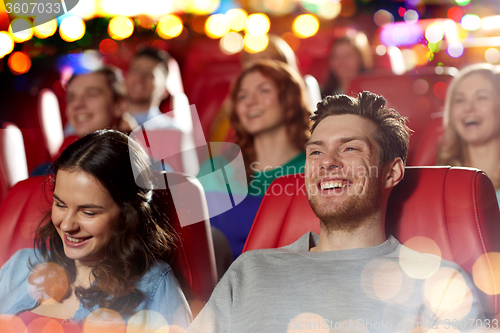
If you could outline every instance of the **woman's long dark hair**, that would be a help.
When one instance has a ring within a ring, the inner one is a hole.
[[[51,169],[55,174],[55,183],[59,170],[84,172],[96,179],[109,193],[120,209],[120,222],[113,232],[113,236],[105,249],[105,256],[91,268],[95,281],[90,288],[86,289],[80,286],[75,287],[75,294],[87,309],[97,305],[101,307],[110,308],[120,312],[133,309],[144,297],[135,287],[136,282],[159,260],[168,260],[175,242],[175,235],[167,220],[158,211],[152,203],[152,177],[149,158],[139,145],[124,134],[111,130],[102,130],[87,135],[67,147],[53,164]],[[35,244],[46,262],[54,262],[66,269],[71,284],[75,281],[76,271],[74,260],[67,258],[64,252],[63,243],[49,216],[39,226],[36,233]]]

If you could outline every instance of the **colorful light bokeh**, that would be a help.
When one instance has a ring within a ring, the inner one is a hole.
[[[244,38],[244,50],[250,53],[255,53],[263,51],[268,46],[269,42],[269,37],[266,35],[255,35],[248,33],[247,33]]]
[[[10,34],[7,33],[3,31],[0,31],[0,58],[2,58],[12,52],[14,48],[14,42]]]
[[[164,39],[170,39],[174,38],[178,36],[182,33],[183,29],[183,22],[181,18],[176,15],[170,14],[164,16],[159,20],[156,31],[159,36]]]
[[[227,17],[223,14],[216,14],[210,16],[205,23],[205,32],[208,37],[215,39],[220,38],[224,36],[229,33],[230,29],[230,23]]]
[[[246,21],[245,28],[245,33],[250,34],[257,36],[263,35],[267,34],[270,28],[271,23],[269,17],[265,14],[259,13],[249,15]]]
[[[108,27],[108,32],[111,38],[118,40],[122,40],[127,38],[131,36],[134,31],[134,25],[133,21],[129,18],[124,16],[114,16],[110,21]]]
[[[15,18],[11,23],[9,27],[9,32],[12,36],[13,40],[17,43],[21,43],[31,39],[33,36],[33,32],[32,23],[28,20],[24,18]],[[12,32],[16,30],[18,32]]]
[[[57,20],[51,20],[42,24],[38,25],[36,19],[35,19],[34,23],[35,25],[33,29],[34,33],[37,38],[44,39],[49,37],[55,34],[57,30]]]
[[[307,38],[313,36],[318,32],[319,28],[319,22],[318,18],[314,15],[310,14],[304,14],[298,16],[293,23],[293,30],[294,34],[300,38]]]
[[[243,38],[239,33],[233,32],[228,33],[228,34],[221,38],[220,43],[220,48],[223,53],[228,54],[234,54],[239,52],[243,50],[244,44]]]
[[[242,9],[236,8],[235,9],[231,9],[227,11],[225,15],[229,21],[230,29],[234,31],[241,31],[245,28],[246,22],[248,15],[246,11]]]
[[[63,19],[60,25],[59,32],[61,38],[67,42],[71,42],[76,41],[80,39],[84,36],[86,30],[86,26],[84,21],[80,17],[74,16],[70,16]]]
[[[20,75],[25,73],[28,72],[31,67],[31,61],[27,54],[23,52],[18,51],[11,54],[8,60],[8,65],[12,73],[16,75]]]

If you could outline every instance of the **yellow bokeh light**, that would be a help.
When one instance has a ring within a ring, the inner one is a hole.
[[[429,278],[425,280],[424,289],[424,303],[442,320],[461,320],[469,313],[473,302],[473,296],[471,291],[460,272],[450,267],[441,267],[436,273]]]
[[[498,49],[496,48],[490,48],[485,51],[485,59],[490,63],[497,63],[500,59],[500,53]]]
[[[399,256],[399,262],[400,266],[407,275],[413,278],[418,279],[425,279],[431,276],[436,273],[439,268],[441,264],[441,257],[436,255],[428,255],[425,257],[421,254],[417,253],[413,250],[405,246],[401,250]],[[416,241],[415,243],[411,243],[409,244],[415,246]]]
[[[205,32],[208,37],[216,39],[216,38],[220,38],[226,35],[230,30],[230,26],[229,21],[225,15],[221,14],[216,14],[210,16],[205,23]]]
[[[477,259],[472,268],[472,274],[474,282],[477,288],[489,295],[496,295],[500,294],[500,253],[496,252],[491,252],[482,255]]]
[[[235,32],[230,32],[220,40],[220,48],[223,53],[228,54],[234,54],[239,52],[242,51],[244,46],[243,37],[239,34]]]
[[[256,14],[251,14],[247,19],[245,26],[245,30],[247,34],[250,34],[255,36],[264,35],[268,33],[270,28],[271,21],[267,15],[260,13]]]
[[[1,326],[3,332],[26,332],[27,330],[26,326],[23,321],[23,320],[18,317],[14,315],[5,314],[1,314],[0,317],[0,328]]]
[[[319,21],[317,17],[311,14],[305,14],[297,16],[293,23],[293,30],[294,34],[301,38],[307,38],[312,36],[316,34],[319,29]]]
[[[320,8],[316,14],[320,17],[324,19],[330,20],[335,18],[340,14],[341,10],[341,4],[342,3],[338,2],[327,1],[326,3],[322,4]]]
[[[244,38],[244,50],[250,53],[256,53],[265,50],[269,43],[269,37],[266,35],[257,35],[249,34],[247,33]]]
[[[54,19],[39,25],[37,23],[36,18],[34,22],[36,24],[35,25],[33,29],[34,31],[35,36],[41,39],[43,39],[51,36],[54,35],[57,30],[57,20]]]
[[[26,19],[22,18],[15,18],[11,23],[9,27],[9,31],[14,41],[14,42],[19,43],[29,40],[33,37],[33,31],[31,22]],[[17,31],[18,32],[13,32],[13,31]]]
[[[3,31],[0,31],[0,58],[2,58],[6,55],[11,53],[13,51],[14,47],[14,42],[10,34],[7,33]]]
[[[86,28],[85,23],[80,17],[74,16],[71,16],[64,18],[60,25],[59,32],[61,38],[67,42],[72,42],[80,39],[84,36]]]
[[[238,31],[240,31],[244,29],[246,24],[247,17],[247,13],[244,9],[234,8],[236,9],[231,9],[227,11],[225,15],[229,21],[230,26],[231,30]]]
[[[182,33],[183,29],[183,23],[180,17],[176,15],[169,14],[162,17],[159,21],[157,27],[157,32],[160,37],[164,39],[170,39],[178,36]]]
[[[114,16],[110,21],[108,27],[108,32],[111,38],[118,40],[122,40],[127,38],[131,36],[134,30],[134,25],[133,21],[129,18],[124,16]]]
[[[188,1],[187,2],[187,6],[186,11],[190,12],[197,15],[206,15],[210,14],[216,10],[220,5],[220,0],[190,0]]]

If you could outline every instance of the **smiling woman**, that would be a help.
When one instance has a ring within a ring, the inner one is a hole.
[[[497,191],[497,196],[500,202],[500,81],[500,67],[489,64],[477,64],[462,69],[454,78],[449,87],[445,103],[444,125],[446,130],[439,144],[437,156],[437,164],[442,165],[473,167],[482,169],[492,181]]]
[[[27,249],[17,252],[2,268],[0,275],[0,286],[11,286],[0,290],[6,291],[5,296],[0,291],[0,314],[17,314],[27,324],[40,317],[48,317],[88,325],[89,321],[108,325],[112,316],[128,328],[132,323],[149,326],[156,329],[159,322],[186,328],[191,318],[189,307],[168,263],[174,245],[175,237],[169,222],[160,215],[152,200],[152,178],[149,159],[143,149],[135,142],[122,133],[110,130],[101,130],[88,135],[67,147],[52,166],[55,176],[52,209],[46,220],[42,221],[36,233],[36,250]],[[134,177],[134,170],[139,174],[139,178]],[[159,314],[164,320],[158,321]]]

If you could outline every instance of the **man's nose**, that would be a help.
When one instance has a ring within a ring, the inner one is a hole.
[[[336,169],[336,168],[340,169],[343,167],[343,163],[337,153],[329,153],[324,155],[320,163],[320,168],[325,170],[329,170]]]

